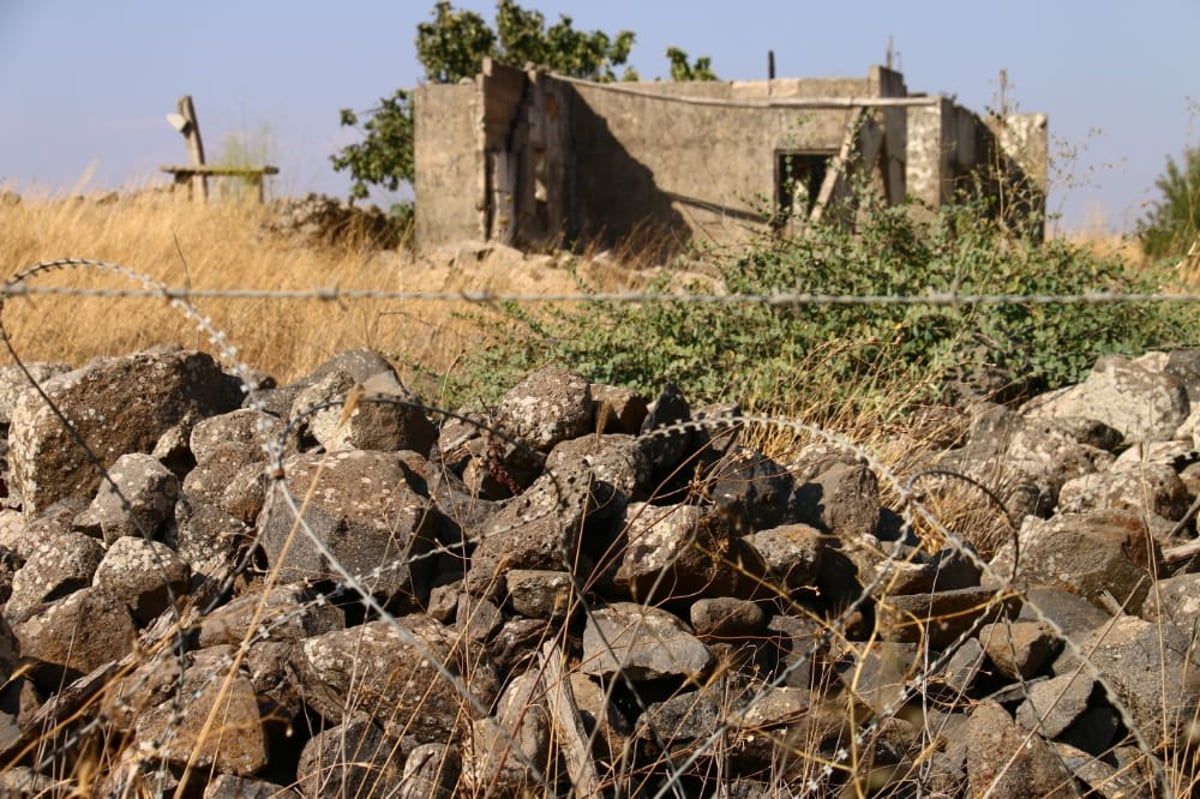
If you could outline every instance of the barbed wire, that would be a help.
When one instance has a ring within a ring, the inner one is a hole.
[[[581,292],[535,293],[477,291],[420,291],[349,289],[332,286],[301,289],[204,289],[165,287],[160,290],[15,285],[0,289],[0,296],[11,297],[42,295],[118,298],[160,298],[172,300],[221,299],[244,300],[316,300],[332,302],[355,300],[466,302],[482,304],[517,303],[611,303],[615,304],[690,303],[725,305],[754,304],[780,306],[789,305],[910,305],[943,306],[1021,304],[1026,305],[1160,303],[1189,304],[1200,303],[1200,293],[1114,293],[1106,292],[1066,294],[965,294],[938,292],[916,295],[844,295],[798,292],[735,294],[631,291],[627,292]]]
[[[127,266],[96,259],[66,258],[37,262],[18,274],[18,278],[0,286],[0,303],[10,297],[51,295],[62,296],[118,298],[157,298],[186,303],[199,299],[260,300],[313,300],[336,302],[356,300],[436,302],[466,302],[480,304],[525,303],[596,303],[619,304],[681,303],[732,305],[900,306],[1027,305],[1104,305],[1130,303],[1160,303],[1187,304],[1200,303],[1200,292],[1125,292],[1091,291],[1063,294],[983,293],[932,290],[919,294],[837,294],[797,291],[777,291],[761,293],[702,292],[639,290],[634,291],[504,292],[481,290],[400,290],[343,288],[337,285],[292,289],[219,288],[203,289],[173,286],[139,275],[140,288],[34,285],[20,276],[88,266],[107,271],[128,272]]]

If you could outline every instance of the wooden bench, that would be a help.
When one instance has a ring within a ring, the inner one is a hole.
[[[279,168],[275,166],[247,167],[231,167],[207,165],[173,165],[171,166],[161,166],[159,170],[173,174],[175,185],[187,185],[190,193],[197,184],[196,177],[203,181],[210,177],[234,177],[242,179],[248,184],[257,187],[258,198],[260,203],[264,202],[264,176],[279,174]],[[207,199],[207,189],[205,184],[201,183],[202,199]]]

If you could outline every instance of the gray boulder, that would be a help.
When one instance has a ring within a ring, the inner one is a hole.
[[[1140,615],[1148,621],[1164,623],[1182,630],[1189,630],[1200,622],[1200,573],[1186,573],[1159,580],[1153,593],[1147,597],[1142,606]]]
[[[331,557],[353,576],[360,576],[368,590],[383,598],[425,592],[436,561],[424,556],[434,547],[440,532],[440,517],[431,501],[420,493],[421,482],[399,454],[356,450],[325,455],[301,454],[285,460],[285,486],[273,487],[259,519],[260,545],[283,581],[342,579],[342,574],[330,564]],[[282,492],[284,487],[294,498],[309,533],[296,524],[295,515]]]
[[[505,394],[499,405],[498,424],[503,432],[534,451],[548,452],[558,443],[593,432],[594,411],[590,384],[582,375],[567,369],[550,367],[532,373]]]
[[[300,795],[293,790],[276,784],[257,779],[241,777],[229,774],[222,774],[216,776],[205,788],[203,799],[299,799]]]
[[[705,477],[705,490],[718,512],[731,521],[740,535],[800,520],[810,521],[819,517],[819,512],[805,502],[811,498],[806,495],[795,497],[796,485],[791,473],[782,465],[761,453],[747,447],[737,446],[731,448],[713,463]],[[832,473],[828,475],[829,484],[821,489],[838,491],[843,478]],[[864,479],[862,499],[868,499],[872,477]],[[850,523],[850,513],[839,517],[838,522]]]
[[[466,590],[477,596],[502,597],[506,590],[504,576],[509,569],[561,570],[572,567],[580,580],[588,581],[594,567],[594,548],[603,551],[602,536],[585,534],[603,523],[604,511],[611,511],[612,488],[605,484],[594,481],[588,468],[581,464],[569,470],[544,473],[521,495],[511,500],[479,529],[480,539],[472,557],[465,581]],[[583,539],[598,545],[581,550],[580,545]]]
[[[499,607],[487,598],[474,597],[465,592],[458,593],[458,602],[455,614],[456,629],[463,631],[472,639],[478,642],[486,642],[494,636],[504,623],[504,617]]]
[[[175,505],[174,529],[168,538],[178,553],[190,566],[194,574],[200,574],[215,580],[223,579],[227,569],[235,558],[241,545],[248,541],[250,530],[246,524],[215,505],[203,501],[191,502],[185,497]]]
[[[683,622],[666,611],[633,603],[617,602],[596,611],[589,617],[583,639],[583,661],[580,668],[585,674],[608,677],[621,670],[630,680],[641,681],[669,677],[702,678],[714,664],[714,658],[708,648],[696,638]]]
[[[975,709],[966,725],[968,796],[988,795],[1000,799],[1025,799],[1032,796],[1068,799],[1076,796],[1072,777],[1049,744],[1037,735],[1031,737],[1025,729],[1017,725],[1003,707],[993,702],[983,702]]]
[[[141,745],[154,748],[158,756],[177,766],[194,763],[196,767],[245,777],[253,775],[268,762],[268,744],[254,689],[249,677],[241,672],[230,673],[231,647],[216,647],[191,653],[181,682],[171,686],[169,698],[138,716],[135,721],[136,738]],[[173,697],[181,697],[182,707],[178,706]]]
[[[461,759],[457,748],[443,743],[421,744],[414,748],[406,760],[401,784],[396,794],[396,799],[450,799],[457,784],[461,769]]]
[[[511,569],[506,576],[509,601],[512,607],[517,613],[531,618],[562,619],[568,615],[575,590],[571,575],[566,571]]]
[[[1178,521],[1186,513],[1191,500],[1186,486],[1171,466],[1161,463],[1143,463],[1132,468],[1089,474],[1067,481],[1060,490],[1058,513],[1083,513],[1095,510],[1120,509],[1152,513],[1172,521]]]
[[[0,367],[0,426],[7,426],[11,421],[12,412],[20,395],[31,388],[28,377],[16,364]],[[24,365],[37,384],[42,385],[51,378],[70,371],[71,367],[64,363],[35,362]]]
[[[1086,598],[1099,608],[1106,608],[1114,600],[1129,613],[1137,613],[1150,588],[1152,580],[1144,564],[1161,559],[1161,551],[1148,534],[1141,518],[1131,512],[1110,510],[1081,514],[1061,514],[1047,521],[1027,516],[1019,534],[1020,552],[1017,578],[1018,584],[1059,586]],[[1015,550],[1013,544],[1005,544],[990,563],[991,571],[984,584],[1004,579],[1011,573]]]
[[[10,598],[4,610],[5,617],[11,622],[23,620],[39,605],[68,595],[91,584],[96,571],[104,557],[104,548],[96,539],[81,533],[65,533],[39,542],[26,556],[25,564],[13,574]]]
[[[975,587],[921,594],[890,595],[876,606],[876,625],[879,638],[884,641],[910,643],[926,641],[931,648],[940,649],[951,644],[981,618],[985,621],[1014,616],[1017,610],[1016,604],[1004,598],[995,588]]]
[[[341,352],[318,366],[310,373],[288,385],[276,388],[264,388],[254,392],[247,399],[246,407],[253,407],[280,418],[288,418],[291,414],[298,394],[331,374],[340,374],[350,377],[350,385],[361,383],[375,375],[392,369],[391,364],[378,353],[368,349],[355,349]]]
[[[959,471],[980,482],[995,493],[1006,505],[1015,519],[1029,514],[1047,516],[1056,507],[1061,486],[1071,479],[1109,469],[1115,458],[1111,451],[1122,441],[1120,432],[1102,423],[1076,417],[1025,417],[1007,408],[998,406],[983,413],[975,420],[966,445],[944,456],[938,464],[943,468]]]
[[[835,461],[812,478],[796,486],[797,517],[786,521],[803,522],[824,532],[829,532],[847,540],[858,536],[874,534],[879,523],[881,506],[877,476],[863,463]]]
[[[473,724],[473,732],[462,752],[462,764],[466,787],[487,795],[511,797],[527,796],[536,791],[539,774],[545,780],[544,770],[550,760],[551,720],[546,704],[546,693],[535,669],[515,677],[501,695],[495,716],[476,720]]]
[[[239,382],[222,371],[210,355],[166,346],[119,358],[98,358],[85,367],[47,379],[44,390],[108,468],[122,455],[137,452],[150,453],[164,434],[178,425],[189,427],[204,418],[238,408],[243,398]],[[13,408],[10,438],[10,463],[13,479],[28,514],[67,496],[79,495],[90,496],[99,484],[99,473],[55,415],[34,391],[22,392]]]
[[[253,524],[261,514],[266,502],[267,490],[274,468],[271,464],[260,462],[253,462],[240,467],[228,480],[227,484],[216,500],[217,507],[246,524]]]
[[[682,755],[694,746],[694,741],[705,738],[717,732],[725,714],[714,698],[711,691],[691,690],[682,692],[664,701],[652,705],[638,719],[635,729],[635,736],[643,742],[643,746],[652,747],[663,746],[669,753]]]
[[[1023,594],[1023,602],[1019,617],[1028,620],[1040,620],[1044,618],[1052,621],[1069,636],[1077,638],[1079,634],[1088,632],[1105,624],[1110,620],[1111,615],[1082,597],[1062,587],[1046,585],[1030,586]]]
[[[278,418],[262,412],[249,409],[239,409],[200,421],[192,429],[188,446],[198,467],[217,461],[230,461],[239,466],[267,459],[267,444],[278,439],[282,431],[282,423]]]
[[[333,369],[298,393],[292,407],[292,417],[296,418],[310,408],[335,401],[335,406],[313,412],[302,421],[301,427],[328,452],[354,449],[388,451],[409,450],[428,456],[438,433],[417,400],[399,381],[389,364],[386,369],[363,379],[357,379],[347,370]]]
[[[404,757],[401,741],[390,736],[367,718],[357,717],[316,733],[303,747],[297,768],[298,787],[303,797],[355,797],[375,799],[394,796],[402,781]]]
[[[1061,650],[1062,643],[1046,622],[1014,620],[984,625],[980,628],[979,639],[986,653],[1001,674],[1015,680],[1028,680]]]
[[[337,630],[306,639],[296,654],[299,683],[307,705],[335,724],[353,716],[356,707],[372,709],[386,707],[385,732],[393,729],[421,743],[443,743],[461,731],[461,725],[481,716],[476,707],[465,701],[453,684],[427,658],[432,658],[461,680],[486,710],[495,698],[495,684],[490,663],[473,647],[469,653],[460,645],[458,633],[425,616],[413,615],[394,623],[380,620],[344,630]],[[347,706],[347,696],[354,696],[355,704]]]
[[[753,693],[748,699],[738,703],[743,705],[729,715],[733,728],[741,730],[756,731],[784,727],[794,723],[806,715],[812,708],[813,695],[806,691],[787,686],[766,686]]]
[[[313,593],[303,586],[293,584],[278,586],[240,596],[212,612],[201,621],[197,640],[201,648],[222,645],[238,645],[253,636],[272,641],[295,642],[343,628],[344,622],[342,615],[336,608],[328,604],[314,601]]]
[[[173,516],[174,506],[179,494],[179,481],[175,474],[150,455],[142,453],[129,453],[119,457],[108,470],[109,479],[102,482],[89,508],[75,519],[77,528],[96,532],[110,545],[123,536],[135,536],[147,539],[158,538],[161,525]]]
[[[192,430],[190,448],[196,464],[183,480],[183,492],[191,502],[204,502],[220,505],[229,488],[244,467],[267,460],[267,445],[278,440],[283,424],[276,418],[254,410],[242,409],[201,421]]]
[[[788,590],[812,588],[815,584],[820,568],[825,547],[825,534],[808,524],[790,524],[750,533],[745,539],[761,556],[781,586]]]
[[[146,624],[183,597],[190,583],[191,570],[188,564],[164,544],[133,537],[123,537],[116,540],[110,547],[96,570],[93,583],[96,588],[124,602],[139,623]]]
[[[747,599],[765,596],[766,565],[756,551],[741,539],[718,512],[690,505],[658,506],[634,502],[628,507],[625,535],[626,545],[613,580],[615,587],[640,602],[657,603],[670,600],[692,600],[699,597],[729,596]]]
[[[1132,747],[1115,747],[1113,752],[1104,754],[1109,763],[1095,753],[1064,742],[1056,742],[1053,747],[1063,763],[1082,784],[1081,795],[1086,796],[1096,796],[1105,799],[1150,799],[1156,795],[1154,788],[1155,778],[1143,754]]]
[[[34,666],[32,677],[38,685],[49,691],[56,691],[63,685],[106,664],[119,659],[131,650],[135,639],[135,626],[128,607],[118,599],[96,588],[87,587],[38,608],[26,618],[13,624],[12,629],[19,643],[21,656]]]
[[[1087,709],[1095,687],[1094,680],[1085,674],[1064,674],[1029,685],[1027,699],[1017,708],[1016,722],[1026,729],[1037,732],[1047,739],[1056,738],[1084,714]]]
[[[1174,438],[1177,430],[1189,415],[1190,405],[1184,383],[1164,370],[1151,354],[1135,360],[1120,356],[1110,356],[1099,359],[1088,376],[1082,383],[1034,398],[1022,408],[1023,415],[1035,417],[1053,417],[1074,416],[1099,420],[1121,432],[1127,442],[1168,440]]]
[[[633,499],[646,499],[654,489],[652,468],[644,447],[630,434],[618,434],[588,435],[559,443],[551,451],[545,463],[545,471],[569,473],[582,463],[590,469],[595,479],[610,485],[626,497]]]
[[[1112,623],[1076,639],[1077,648],[1115,689],[1139,729],[1172,736],[1191,722],[1197,709],[1197,698],[1200,694],[1200,675],[1195,668],[1192,657],[1191,631],[1154,623],[1130,616],[1120,616]],[[1067,647],[1052,665],[1056,676],[1074,673],[1080,668],[1078,654]]]
[[[702,638],[725,639],[741,639],[759,635],[765,630],[767,620],[765,611],[757,603],[732,597],[701,598],[690,606],[690,621],[698,636]]]
[[[875,712],[880,713],[887,709],[895,710],[897,701],[902,698],[908,683],[917,671],[922,653],[920,647],[913,643],[878,641],[865,645],[848,644],[836,662],[834,668],[837,678],[846,689]]]

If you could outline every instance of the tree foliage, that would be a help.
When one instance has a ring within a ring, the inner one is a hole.
[[[415,161],[413,147],[413,120],[410,93],[400,88],[392,97],[381,99],[380,106],[370,112],[362,126],[365,136],[361,142],[350,144],[330,158],[336,171],[349,170],[353,180],[350,191],[350,200],[364,199],[369,195],[368,185],[382,186],[391,192],[397,190],[401,182],[411,182],[415,175]],[[359,115],[350,109],[341,109],[341,126],[358,126],[360,121]]]
[[[1146,254],[1152,257],[1168,257],[1183,254],[1200,234],[1200,147],[1185,148],[1182,165],[1168,156],[1166,170],[1154,184],[1161,193],[1161,199],[1155,202],[1146,217],[1138,224],[1138,234]]]
[[[634,31],[622,30],[612,37],[602,31],[583,32],[575,29],[569,16],[561,15],[558,22],[547,29],[543,13],[533,10],[526,10],[510,0],[498,2],[496,21],[500,49],[493,55],[498,60],[514,66],[529,64],[547,67],[556,72],[573,77],[605,82],[616,80],[615,68],[626,64],[635,40]]]
[[[602,82],[618,80],[618,68],[625,67],[619,79],[638,80],[637,73],[626,65],[636,38],[633,31],[622,30],[613,35],[598,30],[589,32],[577,30],[570,16],[562,15],[549,27],[542,12],[524,8],[512,0],[497,1],[494,28],[477,12],[457,9],[447,0],[437,0],[430,20],[417,25],[416,52],[427,81],[434,83],[454,83],[478,74],[486,57],[519,68],[531,63],[567,76]],[[395,191],[402,182],[411,182],[415,172],[411,92],[401,89],[374,109],[360,114],[348,109],[341,110],[341,125],[361,127],[365,138],[344,148],[330,158],[336,171],[349,171],[352,178],[351,199],[367,198],[370,185]],[[672,80],[716,80],[709,58],[700,57],[691,65],[685,52],[673,47],[668,49]]]
[[[635,40],[635,33],[623,29],[612,37],[602,31],[585,32],[576,30],[570,17],[563,14],[556,23],[547,28],[545,17],[541,12],[524,8],[511,0],[498,1],[494,31],[477,12],[457,10],[446,0],[435,3],[432,20],[418,25],[416,46],[419,60],[425,70],[426,80],[436,83],[452,83],[480,72],[485,56],[516,67],[533,64],[573,77],[599,81],[616,80],[615,68],[625,65]]]
[[[496,52],[496,35],[479,13],[454,9],[448,1],[436,2],[433,21],[418,24],[416,46],[418,59],[424,68],[426,80],[435,83],[454,83],[465,77],[472,77],[478,72],[484,58]]]
[[[694,63],[690,63],[688,54],[680,48],[671,46],[666,50],[666,55],[670,64],[671,80],[676,82],[693,81],[714,81],[718,79],[716,74],[711,67],[711,59],[707,57],[698,57]]]

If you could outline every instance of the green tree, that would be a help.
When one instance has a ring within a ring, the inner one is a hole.
[[[1154,182],[1162,198],[1155,202],[1147,215],[1138,225],[1138,234],[1146,254],[1152,257],[1168,257],[1183,254],[1200,234],[1200,147],[1187,147],[1184,152],[1182,165],[1168,156],[1166,171]]]
[[[567,76],[603,82],[618,80],[617,69],[626,65],[635,40],[634,32],[622,29],[614,37],[602,31],[583,32],[575,29],[571,17],[563,15],[549,28],[542,12],[525,9],[512,0],[497,1],[494,29],[479,13],[455,9],[448,0],[437,0],[430,21],[418,24],[416,42],[417,55],[429,83],[452,83],[478,74],[486,57],[518,68],[531,63]],[[392,191],[414,178],[413,118],[410,92],[400,89],[392,97],[382,99],[379,106],[361,114],[345,108],[341,112],[341,125],[360,127],[364,135],[363,141],[349,145],[330,158],[336,171],[348,171],[352,178],[351,200],[367,198],[370,186],[382,186]],[[716,80],[709,58],[698,58],[692,66],[685,52],[671,47],[668,52],[673,80]],[[622,80],[638,79],[635,71],[627,67],[620,76]]]
[[[410,93],[400,88],[392,97],[381,99],[380,106],[367,113],[362,129],[365,135],[361,142],[350,144],[330,158],[336,171],[349,170],[353,179],[350,191],[350,200],[366,199],[370,185],[382,186],[391,191],[397,190],[401,182],[411,182],[415,175],[415,163],[413,147],[413,120]],[[359,126],[360,116],[350,109],[341,109],[341,126]]]
[[[635,40],[633,31],[621,30],[613,38],[601,31],[586,33],[575,29],[569,16],[561,15],[558,22],[547,29],[544,14],[535,10],[526,10],[510,0],[500,0],[497,5],[496,21],[499,47],[493,56],[504,63],[516,66],[531,64],[547,67],[556,72],[573,77],[604,82],[616,81],[615,68],[626,64]]]
[[[454,83],[465,77],[471,77],[477,74],[485,57],[497,55],[495,33],[481,16],[475,12],[456,10],[445,0],[435,3],[432,21],[418,24],[416,46],[418,60],[425,69],[426,80],[435,83]]]
[[[716,81],[718,77],[711,67],[711,59],[707,57],[698,57],[694,64],[690,63],[688,54],[680,48],[671,46],[666,50],[666,55],[670,64],[671,74],[671,79],[678,82],[689,81]]]

